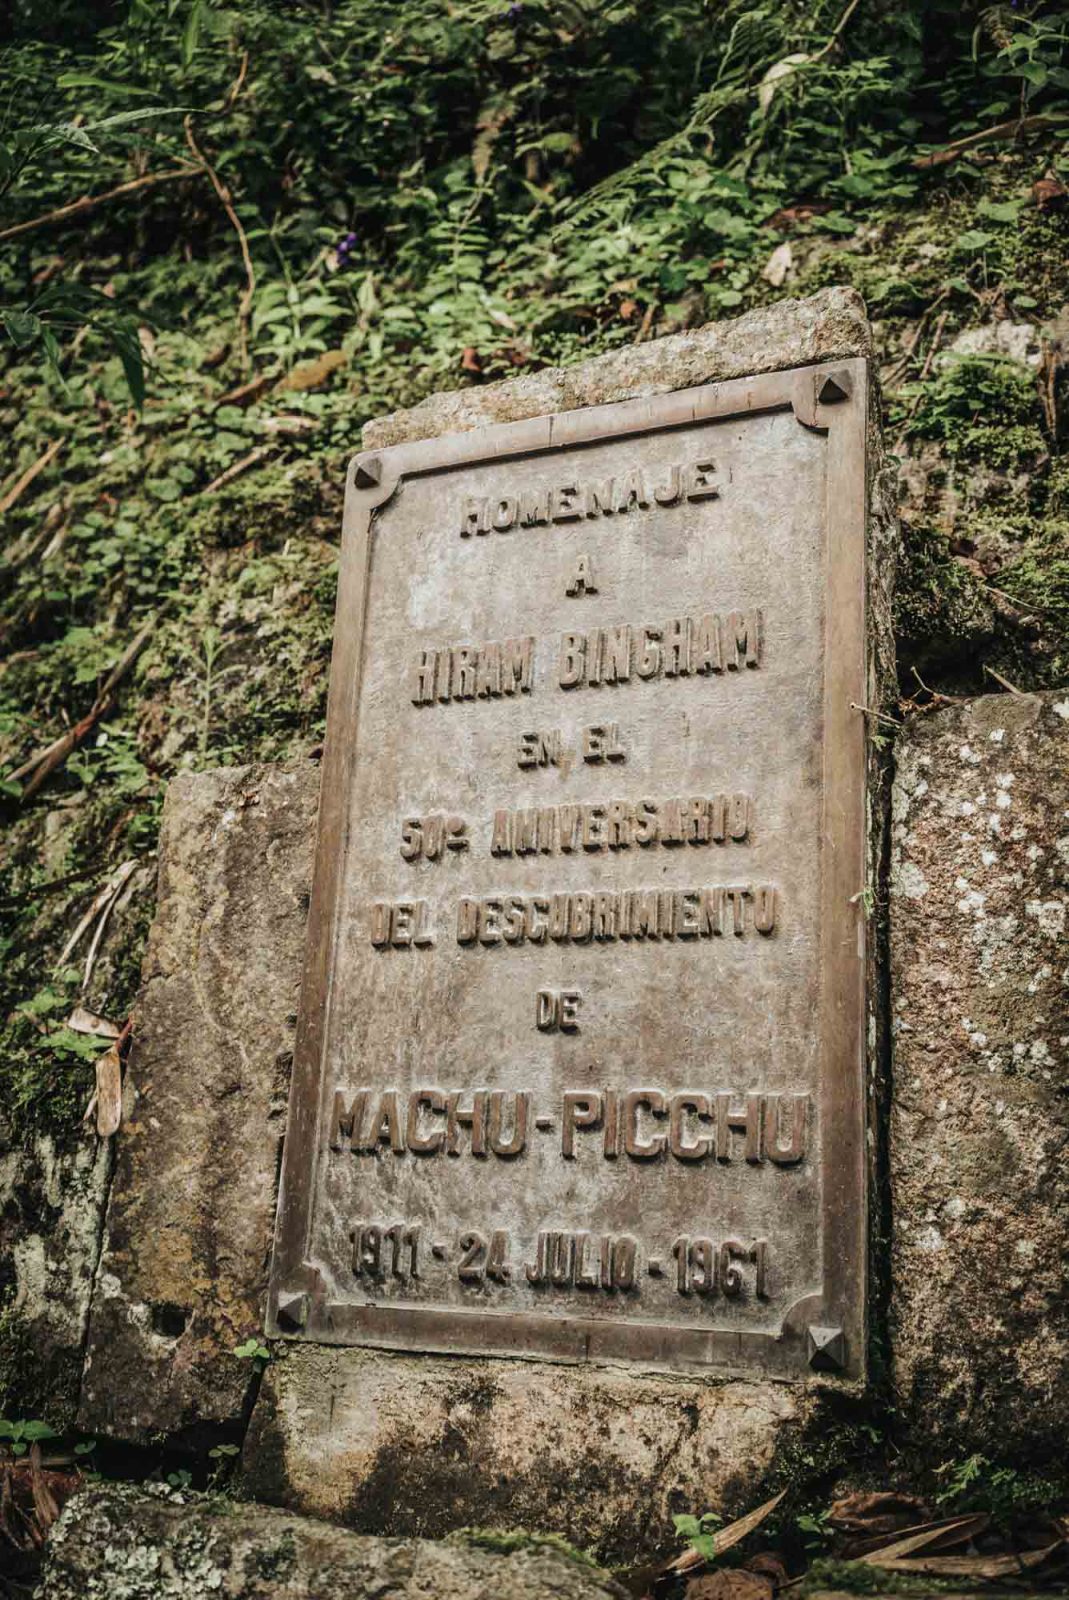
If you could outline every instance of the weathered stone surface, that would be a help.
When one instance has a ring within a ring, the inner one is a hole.
[[[110,1159],[108,1145],[88,1129],[78,1134],[69,1148],[61,1151],[47,1134],[36,1137],[29,1148],[3,1148],[4,1136],[0,1125],[0,1285],[6,1296],[0,1341],[0,1412],[10,1415],[43,1415],[53,1422],[64,1422],[73,1414],[77,1401],[92,1288],[99,1252]]]
[[[573,1555],[534,1539],[501,1549],[458,1540],[443,1543],[363,1537],[312,1520],[254,1506],[156,1487],[142,1489],[103,1483],[73,1497],[53,1531],[39,1600],[197,1600],[209,1595],[238,1600],[404,1600],[622,1600],[626,1592],[609,1577]]]
[[[370,449],[467,430],[495,422],[515,421],[559,411],[664,393],[690,386],[851,356],[872,357],[872,338],[862,299],[853,289],[834,287],[802,300],[784,300],[734,319],[608,353],[573,368],[549,368],[523,378],[434,395],[416,407],[372,421],[364,429],[364,446]]]
[[[371,1531],[436,1537],[463,1523],[549,1528],[616,1561],[637,1560],[659,1540],[671,1539],[671,1513],[746,1497],[771,1464],[777,1446],[820,1414],[814,1391],[778,1383],[704,1382],[620,1369],[418,1356],[372,1351],[300,1347],[267,1369],[244,1449],[245,1484],[256,1497]]]
[[[891,1170],[894,1228],[892,1345],[897,1402],[913,1442],[931,1451],[1062,1457],[1069,1420],[1069,1300],[1065,1292],[1064,1248],[1069,1221],[1069,1018],[1066,1007],[1066,869],[1069,864],[1069,698],[999,694],[940,711],[910,724],[898,740],[891,885],[894,1064]]]
[[[146,957],[101,1261],[93,1301],[80,1415],[83,1428],[133,1440],[240,1421],[251,1367],[232,1356],[233,1347],[262,1326],[262,1287],[273,1219],[276,1166],[283,1129],[319,770],[309,764],[291,768],[238,768],[176,779],[169,791],[161,843],[158,911]]]

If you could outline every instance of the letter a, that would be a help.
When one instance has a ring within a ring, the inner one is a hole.
[[[577,597],[586,594],[594,594],[598,592],[594,577],[592,562],[589,554],[583,553],[577,557],[573,574],[566,588],[566,595],[570,597]]]

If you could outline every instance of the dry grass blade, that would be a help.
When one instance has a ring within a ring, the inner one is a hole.
[[[932,1522],[913,1529],[904,1530],[892,1540],[858,1558],[861,1563],[876,1566],[883,1566],[886,1562],[908,1557],[917,1551],[937,1545],[944,1549],[956,1544],[962,1544],[984,1532],[991,1520],[987,1513],[974,1513]]]
[[[1039,1550],[995,1555],[919,1556],[896,1560],[869,1560],[869,1564],[890,1572],[911,1573],[934,1577],[964,1577],[992,1581],[1016,1576],[1041,1566],[1057,1551],[1065,1546],[1062,1539]]]
[[[88,929],[101,912],[108,907],[136,868],[136,859],[130,859],[120,865],[98,892],[66,943],[56,963],[56,971],[64,966]]]
[[[717,1556],[738,1544],[766,1520],[784,1498],[786,1491],[781,1492],[748,1514],[715,1533],[715,1552]],[[705,1558],[697,1550],[689,1549],[664,1568],[668,1572],[685,1572],[704,1562]]]

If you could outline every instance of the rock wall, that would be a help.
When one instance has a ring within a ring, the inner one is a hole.
[[[1069,1302],[1065,1281],[1065,1242],[1069,1228],[1069,1124],[1067,882],[1069,878],[1069,697],[999,694],[948,707],[912,722],[898,741],[892,849],[891,905],[894,1062],[890,1160],[893,1218],[891,1347],[896,1398],[908,1436],[946,1457],[976,1452],[1058,1462],[1069,1430]]]

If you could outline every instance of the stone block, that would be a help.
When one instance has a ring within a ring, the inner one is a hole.
[[[202,1600],[206,1594],[234,1600],[379,1600],[386,1595],[398,1600],[566,1600],[625,1600],[626,1592],[606,1574],[552,1543],[529,1540],[491,1546],[458,1539],[444,1543],[364,1537],[312,1520],[230,1500],[167,1489],[102,1483],[73,1496],[52,1533],[39,1600],[83,1600],[95,1596],[118,1600]]]
[[[0,1284],[7,1292],[0,1341],[0,1412],[9,1416],[43,1416],[56,1426],[70,1421],[77,1404],[93,1280],[97,1264],[110,1164],[110,1148],[90,1130],[80,1130],[63,1149],[49,1135],[39,1134],[24,1147],[14,1143],[5,1150],[0,1126]]]
[[[898,1407],[912,1443],[935,1457],[978,1452],[1030,1461],[1062,1460],[1069,1426],[1069,1299],[1066,1295],[1064,1253],[1069,1220],[1069,1019],[1067,1015],[1066,870],[1069,863],[1069,699],[1055,695],[998,694],[940,710],[910,723],[898,740],[893,824],[891,896],[894,1080],[890,1156],[893,1221],[892,1352]]]
[[[290,768],[236,768],[179,777],[169,787],[161,840],[158,908],[144,965],[101,1259],[93,1300],[79,1419],[85,1430],[140,1442],[160,1433],[195,1438],[214,1428],[240,1425],[252,1366],[232,1355],[234,1347],[261,1328],[263,1287],[273,1221],[278,1157],[283,1131],[314,831],[318,769],[310,763]]]
[[[513,422],[561,411],[666,393],[688,387],[841,358],[874,356],[872,336],[861,297],[852,289],[833,286],[803,300],[784,300],[732,319],[638,345],[629,345],[570,368],[548,368],[518,379],[433,395],[416,407],[368,422],[362,434],[365,450],[460,432],[498,422]]]
[[[266,1371],[244,1451],[245,1486],[255,1497],[370,1531],[436,1537],[464,1524],[550,1529],[617,1562],[648,1558],[652,1540],[670,1538],[672,1513],[745,1501],[771,1466],[776,1449],[820,1415],[817,1395],[807,1387],[765,1382],[711,1382],[624,1369],[305,1347],[292,1348]]]

